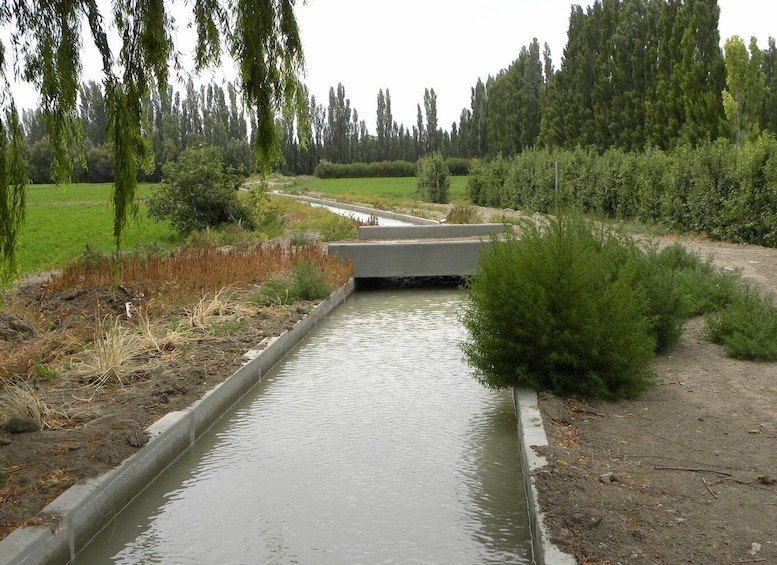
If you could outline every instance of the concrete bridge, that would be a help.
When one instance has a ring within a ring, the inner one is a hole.
[[[348,258],[353,262],[354,279],[382,278],[469,276],[473,273],[482,245],[490,243],[490,235],[505,232],[504,224],[438,224],[432,225],[384,226],[359,226],[359,242],[329,243],[328,254]]]

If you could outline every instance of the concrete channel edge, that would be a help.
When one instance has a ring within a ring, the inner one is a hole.
[[[547,460],[536,453],[534,448],[548,445],[536,392],[528,389],[513,389],[513,396],[516,415],[523,478],[529,513],[533,552],[536,565],[576,565],[577,561],[574,557],[563,552],[550,541],[548,532],[544,522],[544,515],[539,503],[535,477],[538,471],[547,466]]]
[[[186,410],[171,412],[147,428],[149,440],[145,446],[114,469],[98,477],[71,487],[41,511],[46,524],[18,528],[0,542],[0,562],[4,565],[37,565],[66,563],[139,492],[162,471],[173,462],[201,435],[225,414],[227,410],[255,385],[322,319],[347,298],[356,289],[353,279],[317,306],[291,329],[268,341],[266,347],[260,351],[249,352],[249,360],[231,376],[208,392]]]
[[[295,194],[289,194],[278,191],[274,191],[270,193],[275,196],[290,197],[302,201],[323,206],[327,206],[390,219],[398,220],[416,225],[439,225],[440,221],[402,214],[385,210],[379,210],[372,208],[340,202],[318,198],[309,197]]]

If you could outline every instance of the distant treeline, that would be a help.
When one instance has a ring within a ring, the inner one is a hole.
[[[437,93],[427,88],[417,108],[417,123],[406,125],[394,121],[389,88],[378,91],[374,133],[351,104],[341,83],[330,89],[327,106],[306,93],[307,115],[277,116],[281,145],[277,168],[289,174],[312,174],[320,164],[415,162],[421,157],[438,150],[447,158],[484,159],[513,155],[535,148],[589,148],[598,155],[609,149],[640,152],[648,148],[667,150],[681,146],[696,147],[721,138],[737,143],[755,138],[763,131],[777,133],[777,49],[773,38],[765,50],[736,36],[727,40],[724,50],[720,48],[718,0],[599,0],[586,9],[574,5],[570,13],[567,42],[559,70],[554,68],[547,43],[542,51],[537,38],[521,49],[512,65],[484,81],[478,79],[471,91],[471,104],[447,130],[437,122]],[[141,180],[158,180],[162,165],[189,147],[205,144],[220,148],[226,165],[236,171],[253,172],[250,142],[253,119],[245,112],[235,87],[210,84],[197,88],[190,80],[182,94],[170,88],[147,99],[145,128],[152,143],[156,167]],[[111,152],[105,146],[106,121],[103,94],[98,84],[88,83],[81,88],[81,115],[84,144],[83,166],[75,172],[79,180],[96,182],[112,180]],[[42,115],[37,111],[26,111],[23,118],[32,181],[49,182],[51,157]]]
[[[409,177],[416,175],[416,164],[406,161],[383,161],[368,163],[358,163],[344,164],[322,161],[315,167],[314,174],[319,178],[376,178]],[[469,172],[469,160],[460,158],[446,158],[444,163],[448,170],[449,174],[456,176],[466,176]]]

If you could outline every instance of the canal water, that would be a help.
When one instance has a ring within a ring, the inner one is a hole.
[[[521,477],[515,418],[510,394],[486,390],[471,377],[458,346],[466,336],[456,317],[463,293],[452,289],[378,290],[355,293],[316,327],[268,376],[116,518],[72,561],[78,564],[293,564],[416,563],[420,564],[531,563],[532,558],[526,501]]]

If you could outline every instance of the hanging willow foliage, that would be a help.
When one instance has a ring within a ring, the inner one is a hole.
[[[279,155],[279,142],[275,124],[276,115],[292,112],[301,118],[304,114],[304,99],[299,78],[303,71],[304,60],[294,8],[295,0],[127,0],[112,0],[109,16],[120,38],[119,54],[114,54],[108,41],[106,17],[100,9],[109,2],[102,0],[59,0],[0,0],[0,25],[5,32],[0,43],[0,74],[2,78],[2,107],[6,109],[6,120],[0,124],[0,234],[0,273],[5,279],[17,270],[14,258],[16,235],[24,215],[24,173],[20,156],[23,139],[13,102],[11,83],[21,79],[37,87],[54,156],[53,180],[65,183],[71,180],[74,158],[83,161],[77,103],[82,71],[83,34],[88,33],[101,55],[103,80],[116,175],[113,193],[115,242],[120,248],[123,229],[137,210],[135,200],[138,170],[153,167],[153,156],[147,134],[149,130],[142,104],[153,89],[167,89],[169,68],[181,69],[172,39],[175,24],[168,9],[176,1],[190,9],[198,40],[194,52],[197,71],[221,62],[223,53],[232,56],[238,68],[238,82],[244,103],[255,116],[254,157],[265,168]],[[89,31],[81,28],[85,21]]]

